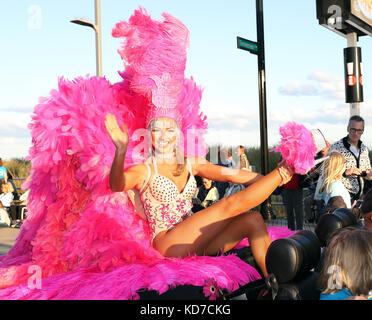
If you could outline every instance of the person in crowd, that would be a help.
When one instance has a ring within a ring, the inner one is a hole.
[[[12,186],[13,190],[13,194],[14,200],[19,200],[19,194],[17,190],[16,186],[13,180],[13,176],[8,170],[7,174],[7,178],[8,184],[9,182]]]
[[[325,253],[324,263],[319,276],[318,283],[321,290],[320,300],[348,300],[352,299],[365,300],[372,300],[372,231],[361,228],[349,227],[338,230],[332,237],[327,245]]]
[[[224,166],[230,168],[234,167],[234,162],[232,156],[231,151],[226,148],[223,147],[219,149],[218,158],[218,165]]]
[[[328,204],[327,205],[324,209],[324,213],[330,213],[338,209],[343,208],[347,208],[347,206],[342,196],[333,196],[328,200]]]
[[[372,189],[370,189],[364,197],[360,208],[361,216],[362,219],[365,227],[372,231]]]
[[[223,175],[220,166],[214,165],[203,159],[196,157],[184,157],[176,147],[181,123],[169,113],[167,118],[163,110],[161,115],[148,120],[148,128],[151,139],[151,155],[144,163],[133,166],[123,172],[125,155],[129,141],[129,136],[125,124],[121,130],[114,114],[107,114],[105,121],[106,128],[116,149],[109,176],[110,187],[112,191],[117,192],[129,190],[135,188],[139,190],[151,231],[153,247],[163,255],[169,257],[184,257],[190,254],[205,255],[212,255],[230,250],[244,238],[248,238],[256,261],[265,276],[267,273],[265,261],[266,252],[271,242],[266,226],[260,213],[248,211],[266,199],[278,185],[285,183],[292,177],[293,171],[283,163],[266,176],[261,176],[248,170],[239,170],[238,175],[234,169],[225,168]],[[195,175],[212,180],[230,182],[249,185],[249,187],[240,192],[227,197],[196,213],[192,213],[192,198],[196,190]]]
[[[299,180],[300,174],[294,174],[289,182],[283,185],[282,191],[281,195],[282,195],[284,206],[285,204],[287,219],[287,225],[290,230],[303,230],[303,222],[304,218],[303,209],[303,191],[299,184]]]
[[[3,180],[4,180],[6,184],[7,182],[7,169],[5,168],[4,163],[1,157],[0,159],[0,181]]]
[[[316,187],[319,178],[321,173],[323,160],[324,161],[328,153],[330,147],[330,143],[326,140],[326,148],[325,148],[318,152],[314,159],[316,163],[315,167],[311,170],[305,175],[301,175],[299,181],[299,186],[302,188],[308,188],[309,192],[304,201],[305,216],[307,221],[311,223],[315,221],[318,221],[322,213],[322,204],[321,200],[314,199]],[[316,207],[316,212],[313,212],[313,207],[314,203]]]
[[[235,167],[234,166],[231,151],[225,148],[221,148],[219,151],[218,156],[218,165],[229,168]],[[224,182],[216,181],[215,184],[218,191],[219,197],[223,197],[227,188],[229,187],[229,183],[228,182]]]
[[[228,188],[226,188],[225,193],[223,196],[224,198],[241,191],[245,189],[245,186],[242,184],[233,183],[229,182]]]
[[[348,135],[331,145],[330,151],[338,151],[343,155],[346,161],[346,169],[342,178],[342,182],[350,194],[351,199],[351,203],[361,198],[364,185],[364,179],[372,180],[372,173],[368,150],[365,144],[361,141],[361,137],[364,132],[365,126],[365,120],[361,117],[356,115],[351,117],[350,117],[347,128]]]
[[[0,227],[3,226],[10,227],[11,222],[8,211],[5,209],[1,201],[0,202]]]
[[[251,171],[251,167],[249,163],[248,159],[245,153],[245,149],[244,146],[240,145],[236,148],[236,154],[238,157],[237,169],[247,170]]]
[[[331,151],[329,157],[329,158],[324,161],[321,177],[319,178],[315,194],[315,199],[319,200],[323,200],[326,206],[327,206],[330,198],[337,196],[341,196],[347,208],[352,208],[351,198],[349,193],[342,182],[342,177],[345,170],[345,165],[346,161],[342,154],[336,151]]]
[[[197,195],[194,197],[193,202],[195,203],[192,209],[193,212],[197,212],[208,207],[214,203],[219,200],[219,194],[215,182],[211,180],[206,178],[202,178],[203,184],[199,189]]]
[[[10,217],[11,217],[11,212],[10,207],[14,197],[12,191],[13,193],[13,188],[11,184],[9,182],[7,183],[3,182],[0,187],[1,194],[0,195],[0,201],[5,209],[6,209]]]

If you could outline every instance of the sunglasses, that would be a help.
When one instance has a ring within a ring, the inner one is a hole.
[[[349,128],[350,132],[355,133],[362,134],[364,131],[364,129]]]

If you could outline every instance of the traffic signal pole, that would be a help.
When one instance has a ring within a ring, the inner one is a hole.
[[[266,93],[265,63],[264,35],[263,10],[263,0],[256,0],[256,14],[257,32],[258,54],[258,78],[259,100],[260,127],[260,134],[261,156],[261,171],[264,176],[268,173],[268,148],[267,125]]]
[[[256,0],[256,6],[257,42],[256,42],[239,37],[237,37],[237,48],[248,51],[253,54],[257,55],[258,67],[258,79],[259,101],[260,131],[261,169],[261,174],[264,175],[268,174],[268,146],[267,123],[266,94],[265,60],[264,37],[263,7],[263,0]],[[270,197],[261,204],[261,213],[264,219],[275,219],[276,217],[272,209],[271,208]]]
[[[266,87],[265,64],[264,30],[263,9],[263,0],[256,0],[256,14],[258,54],[257,53],[258,69],[258,79],[259,101],[260,129],[261,162],[261,171],[262,175],[268,174],[268,151],[267,118],[266,95]],[[274,219],[275,215],[272,209],[271,204],[270,197],[261,204],[261,213],[264,219]]]

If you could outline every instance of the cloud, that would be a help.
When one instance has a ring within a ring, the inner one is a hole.
[[[319,92],[317,88],[310,84],[301,84],[297,82],[292,83],[285,86],[281,86],[278,90],[280,94],[284,95],[297,96],[315,96],[319,95]]]
[[[10,137],[0,137],[0,155],[3,159],[8,160],[10,160],[14,158],[25,158],[28,154],[29,149],[31,146],[31,137],[12,137],[8,136]]]
[[[0,136],[4,137],[5,135],[9,134],[11,135],[17,133],[15,132],[24,131],[28,131],[27,127],[28,125],[31,121],[31,113],[20,112],[20,113],[14,111],[10,112],[5,112],[0,110],[0,118],[4,120],[1,125],[0,128]]]
[[[24,105],[14,105],[10,104],[8,105],[0,104],[0,112],[10,112],[23,113],[27,113],[31,114],[33,112],[34,108],[34,106]]]
[[[258,119],[258,113],[252,112],[236,111],[226,112],[214,112],[206,113],[209,127],[220,130],[229,130],[233,128],[236,129],[245,129],[256,128]]]
[[[271,123],[281,125],[288,121],[294,121],[300,123],[312,125],[314,123],[336,124],[341,123],[345,123],[345,119],[349,119],[348,118],[350,114],[349,106],[344,103],[339,103],[331,101],[327,101],[319,107],[314,106],[314,107],[301,108],[295,107],[291,108],[289,111],[275,110],[268,112],[268,119]]]
[[[335,76],[322,72],[314,72],[306,78],[310,81],[305,83],[293,82],[278,88],[279,93],[283,95],[296,96],[298,97],[303,96],[320,96],[329,99],[335,99],[339,100],[344,99],[345,94],[344,91],[344,84],[343,80]]]

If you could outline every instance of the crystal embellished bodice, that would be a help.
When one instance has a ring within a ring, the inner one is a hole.
[[[189,172],[189,177],[184,189],[180,193],[174,182],[168,178],[158,173],[155,158],[151,158],[154,166],[154,174],[146,190],[141,193],[141,199],[145,211],[152,235],[153,240],[157,234],[165,230],[169,230],[192,214],[192,200],[197,188],[196,181],[192,173],[188,158],[187,161],[187,168]],[[149,171],[150,176],[151,174],[151,170],[148,164],[145,163]],[[148,183],[145,181],[144,186]]]

